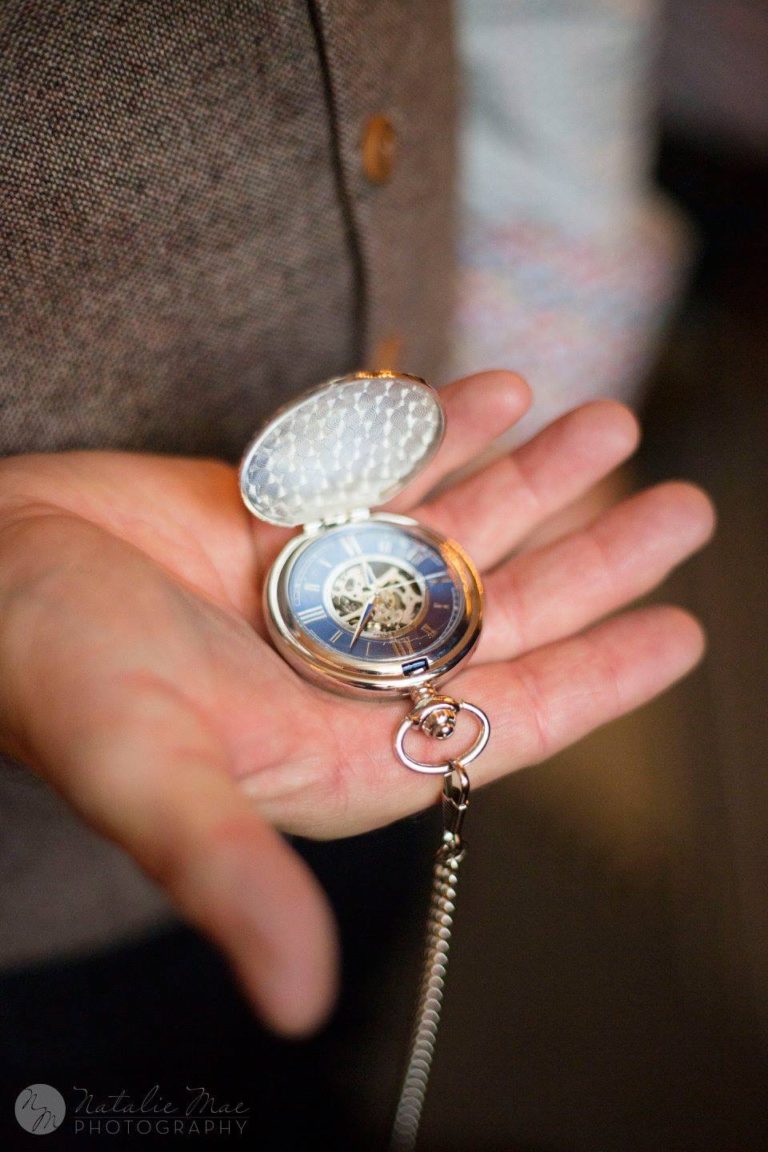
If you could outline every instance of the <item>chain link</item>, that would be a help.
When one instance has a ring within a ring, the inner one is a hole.
[[[433,1060],[442,1007],[455,905],[459,866],[465,855],[461,834],[464,816],[469,803],[470,782],[465,767],[484,750],[490,736],[490,723],[485,713],[474,705],[437,693],[432,685],[423,685],[412,692],[413,708],[397,730],[395,752],[406,766],[418,772],[443,775],[442,805],[443,837],[435,859],[422,974],[408,1059],[390,1139],[389,1152],[411,1152],[415,1148]],[[474,742],[459,756],[436,765],[415,760],[404,750],[405,733],[414,728],[435,739],[445,741],[453,735],[457,716],[463,709],[471,713],[480,725]]]
[[[461,762],[452,762],[443,784],[443,811],[444,827],[443,840],[435,857],[432,892],[427,924],[423,967],[408,1060],[395,1116],[389,1148],[391,1152],[412,1152],[415,1146],[423,1110],[441,1015],[455,905],[459,866],[465,855],[460,833],[464,814],[469,802],[469,779]]]

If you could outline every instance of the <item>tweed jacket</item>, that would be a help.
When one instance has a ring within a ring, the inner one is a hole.
[[[387,365],[439,379],[452,292],[455,71],[448,0],[184,0],[6,0],[0,20],[0,454],[102,447],[215,455],[234,460],[260,419],[285,398],[335,373]],[[91,947],[122,936],[168,913],[162,898],[122,854],[87,830],[49,789],[21,765],[0,762],[0,960],[7,965]]]

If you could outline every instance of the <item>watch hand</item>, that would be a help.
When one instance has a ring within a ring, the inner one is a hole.
[[[374,597],[371,597],[365,606],[361,615],[350,645],[350,650],[354,647],[362,632],[369,618],[374,605]]]

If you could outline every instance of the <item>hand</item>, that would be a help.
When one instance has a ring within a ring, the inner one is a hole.
[[[88,822],[123,846],[167,891],[181,913],[221,946],[264,1020],[288,1035],[316,1026],[332,1003],[336,966],[333,922],[319,886],[277,830],[324,838],[358,833],[414,812],[435,800],[441,782],[405,770],[392,751],[393,734],[403,715],[403,703],[346,701],[303,682],[266,642],[259,595],[266,572],[289,533],[253,520],[241,503],[235,470],[218,462],[115,453],[86,452],[17,457],[0,462],[0,747],[44,776]],[[651,588],[710,536],[714,519],[707,497],[685,483],[666,484],[626,500],[583,530],[507,557],[536,529],[630,455],[638,439],[635,419],[615,402],[598,402],[569,413],[520,449],[431,498],[424,495],[447,475],[473,458],[522,414],[529,400],[525,383],[507,372],[487,372],[444,389],[449,433],[426,474],[391,504],[461,542],[486,576],[487,622],[473,665],[450,682],[450,692],[483,705],[493,723],[493,740],[472,771],[473,786],[542,760],[595,727],[649,700],[688,670],[703,651],[700,626],[678,608],[654,606],[615,616],[615,611]]]

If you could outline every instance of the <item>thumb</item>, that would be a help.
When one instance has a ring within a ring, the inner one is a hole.
[[[141,723],[117,720],[101,728],[91,725],[80,735],[71,733],[66,749],[46,776],[90,824],[126,849],[148,874],[162,885],[181,914],[222,948],[259,1015],[274,1030],[289,1037],[304,1034],[318,1027],[329,1013],[335,997],[338,964],[335,928],[327,901],[312,872],[245,797],[230,774],[223,749],[184,702],[163,689],[142,698]]]

